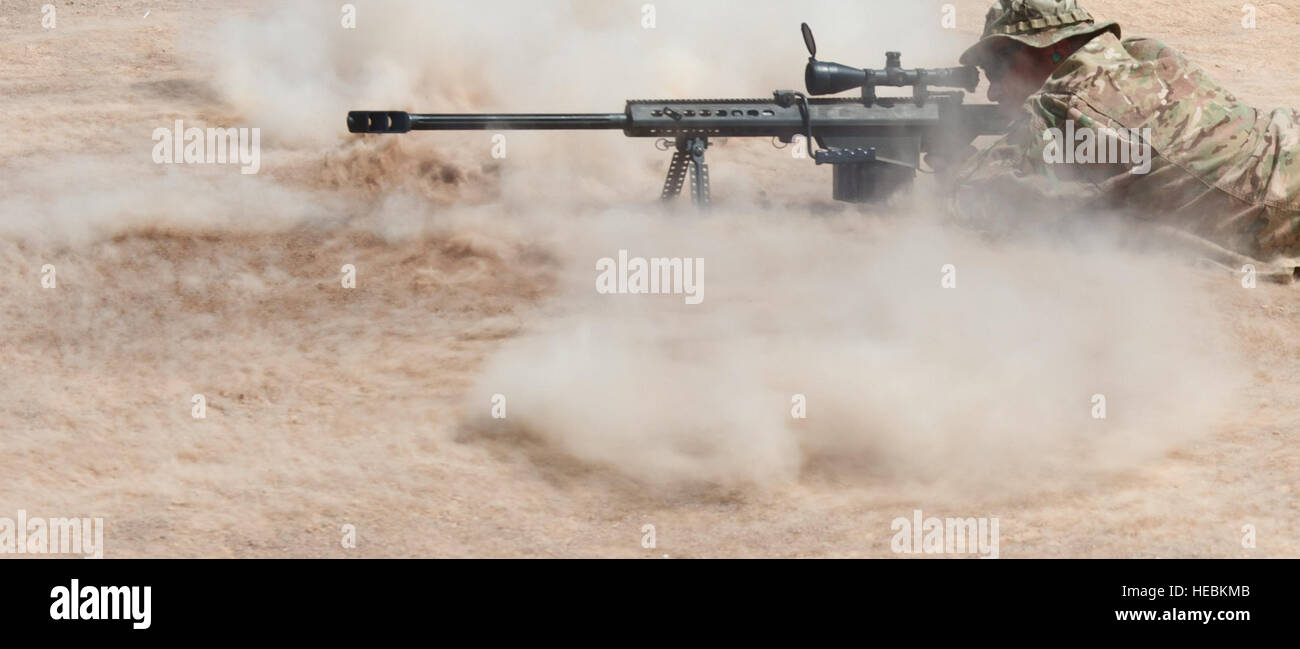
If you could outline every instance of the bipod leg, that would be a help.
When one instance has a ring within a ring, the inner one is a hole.
[[[687,138],[686,147],[690,156],[692,166],[691,185],[692,196],[695,206],[702,211],[706,210],[711,202],[708,167],[705,161],[705,152],[709,145],[707,137]]]
[[[661,194],[661,200],[668,201],[678,196],[684,186],[689,166],[692,199],[697,208],[707,208],[711,201],[708,171],[708,167],[705,161],[705,152],[709,145],[707,137],[677,137],[676,147]]]
[[[686,170],[691,158],[679,146],[678,150],[673,154],[661,194],[661,200],[667,202],[677,197],[680,193],[686,177]]]

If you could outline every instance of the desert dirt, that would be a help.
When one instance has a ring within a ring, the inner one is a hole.
[[[989,241],[935,222],[923,181],[915,199],[885,210],[833,204],[828,171],[761,142],[721,142],[710,154],[716,214],[701,220],[684,204],[666,212],[655,204],[668,155],[616,133],[510,135],[508,157],[493,160],[488,133],[353,137],[344,129],[345,110],[389,108],[428,112],[618,112],[626,97],[759,96],[803,83],[798,21],[812,22],[826,59],[880,68],[884,49],[904,49],[904,65],[947,66],[983,27],[984,0],[957,0],[958,30],[940,30],[938,4],[834,2],[756,12],[739,2],[660,2],[656,30],[643,30],[638,2],[385,3],[409,14],[358,1],[357,30],[343,30],[333,3],[174,0],[56,1],[57,26],[42,28],[42,1],[0,1],[0,516],[104,517],[106,557],[891,557],[892,520],[922,509],[926,516],[999,518],[1001,557],[1300,557],[1300,297],[1294,286],[1242,287],[1238,278],[1128,246],[1108,228],[1079,240]],[[1257,29],[1243,30],[1240,2],[1088,0],[1093,13],[1175,46],[1256,107],[1300,106],[1300,2],[1258,3]],[[595,295],[593,263],[622,249],[644,255],[706,258],[706,299]],[[261,170],[244,176],[236,165],[154,164],[154,128],[261,127]],[[961,270],[958,290],[941,293],[938,270],[949,262]],[[807,396],[808,420],[790,419],[791,394]],[[507,396],[507,419],[489,418],[492,395]],[[1108,396],[1108,418],[1091,418],[1093,393]],[[342,265],[357,268],[357,288],[341,287]],[[356,548],[341,547],[343,525],[356,526]],[[56,267],[56,288],[41,288],[45,264]],[[204,395],[206,418],[192,417],[192,395]],[[1242,546],[1245,525],[1255,528],[1256,547]]]

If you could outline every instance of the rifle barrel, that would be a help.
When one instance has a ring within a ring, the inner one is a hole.
[[[411,130],[621,130],[627,126],[627,118],[624,113],[612,114],[493,114],[471,115],[437,114],[410,114]]]
[[[624,130],[628,125],[628,118],[624,113],[606,114],[412,114],[400,111],[353,111],[348,113],[348,129],[354,133],[404,133],[410,131],[485,130]]]

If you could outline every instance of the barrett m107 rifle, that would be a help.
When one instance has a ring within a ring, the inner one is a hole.
[[[627,137],[659,138],[662,151],[676,147],[660,197],[666,201],[678,196],[689,174],[692,196],[697,206],[707,206],[710,199],[708,170],[704,157],[710,138],[769,137],[790,145],[798,135],[807,143],[810,158],[820,165],[832,165],[834,200],[861,203],[881,201],[912,184],[923,154],[945,156],[967,148],[976,137],[1006,132],[1006,122],[992,105],[963,105],[964,92],[973,92],[980,78],[977,68],[903,69],[899,52],[889,52],[885,69],[861,69],[816,59],[817,49],[811,29],[805,22],[801,31],[810,56],[805,72],[806,93],[789,90],[776,90],[770,99],[629,100],[622,114],[414,114],[398,111],[351,111],[346,120],[352,133],[402,133],[425,130],[622,130]],[[911,87],[912,97],[881,97],[875,92],[878,87]],[[860,88],[861,97],[811,98],[839,93]],[[960,89],[934,91],[930,88]]]

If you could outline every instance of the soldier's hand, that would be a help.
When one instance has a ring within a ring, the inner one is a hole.
[[[978,149],[971,145],[966,145],[965,147],[944,151],[935,151],[927,152],[924,156],[924,161],[935,173],[944,174],[954,170],[959,167],[968,159],[977,153]]]

